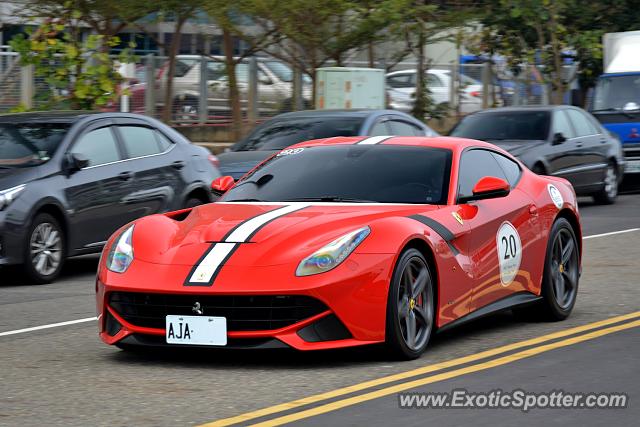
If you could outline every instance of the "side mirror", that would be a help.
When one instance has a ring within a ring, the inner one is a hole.
[[[233,187],[235,183],[233,177],[229,176],[222,176],[217,178],[212,182],[211,187],[214,192],[219,194],[223,194]]]
[[[552,142],[553,145],[558,145],[565,142],[567,140],[565,136],[560,132],[558,132],[554,134]]]
[[[273,83],[273,81],[267,76],[261,76],[260,78],[259,76],[259,81],[261,84],[268,85],[272,85]]]
[[[500,178],[489,176],[487,176],[482,178],[477,182],[472,191],[473,195],[460,198],[460,203],[465,203],[470,201],[504,197],[510,193],[510,186],[508,182]]]
[[[77,171],[89,166],[90,161],[84,154],[78,153],[68,153],[67,158],[67,169],[71,171]]]

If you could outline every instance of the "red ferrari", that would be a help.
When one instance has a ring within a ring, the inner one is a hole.
[[[574,190],[566,180],[534,174],[506,152],[490,144],[466,139],[438,137],[341,137],[300,143],[270,158],[234,184],[229,177],[218,178],[212,186],[224,194],[219,202],[180,211],[143,217],[117,231],[108,242],[101,257],[96,286],[100,338],[106,343],[130,349],[137,345],[254,348],[291,347],[302,351],[384,343],[401,358],[417,358],[426,348],[432,334],[502,309],[515,308],[552,320],[562,320],[570,314],[575,303],[581,269],[581,227]]]

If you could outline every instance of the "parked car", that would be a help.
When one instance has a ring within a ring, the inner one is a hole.
[[[413,108],[417,74],[417,70],[403,70],[389,73],[386,77],[387,86],[392,89],[388,92],[390,99],[390,107],[399,111],[408,112]],[[435,104],[439,105],[443,104],[447,106],[451,106],[451,71],[443,69],[431,69],[427,71],[427,77],[426,85]],[[467,113],[482,109],[483,88],[482,83],[466,75],[462,74],[460,76],[461,85],[460,106],[460,112]]]
[[[190,207],[211,201],[210,183],[219,173],[206,149],[191,144],[179,133],[154,119],[134,114],[69,112],[4,114],[0,118],[0,266],[21,263],[28,278],[37,284],[53,281],[61,270],[65,257],[99,252],[108,238],[115,230],[133,220],[146,215]]]
[[[287,113],[276,116],[257,127],[246,137],[232,146],[228,152],[218,155],[221,173],[232,177],[237,180],[259,163],[284,148],[302,141],[339,136],[382,136],[387,135],[410,136],[434,136],[438,134],[423,123],[406,114],[391,110],[355,110],[315,110]]]
[[[293,71],[287,64],[271,58],[261,58],[257,60],[258,72],[258,109],[260,113],[270,114],[292,110],[293,104]],[[174,101],[173,106],[176,118],[185,120],[197,117],[200,94],[201,57],[193,55],[181,55],[177,59],[175,76],[173,82]],[[225,68],[224,57],[213,57],[207,61],[206,77],[207,75],[208,98],[207,103],[209,115],[229,115],[228,79]],[[247,97],[249,89],[249,60],[240,62],[236,66],[236,77],[241,100],[241,109],[247,109]],[[309,108],[311,101],[311,80],[309,76],[303,75],[303,94],[304,104]],[[164,94],[166,86],[166,72],[161,80],[159,93]],[[163,101],[161,95],[157,101]]]
[[[625,163],[619,139],[605,130],[595,118],[585,111],[576,107],[563,105],[559,106],[515,107],[491,109],[475,113],[466,117],[451,131],[451,135],[491,142],[503,148],[519,158],[525,165],[538,174],[558,176],[570,180],[578,195],[592,195],[597,203],[608,204],[615,202],[618,192],[618,187],[623,175]]]

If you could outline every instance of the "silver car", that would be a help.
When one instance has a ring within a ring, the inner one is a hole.
[[[271,58],[261,58],[257,60],[258,70],[258,114],[268,116],[281,112],[291,111],[293,104],[293,71],[287,64]],[[181,120],[192,120],[198,116],[198,109],[200,94],[200,73],[201,61],[200,56],[190,55],[179,55],[176,60],[176,70],[173,82],[173,106],[176,119]],[[207,58],[207,68],[206,73],[208,90],[207,95],[208,117],[213,120],[217,116],[226,117],[230,114],[230,106],[228,92],[228,77],[225,69],[224,56]],[[246,111],[249,86],[249,60],[240,62],[236,66],[236,76],[241,102],[241,109]],[[305,108],[310,108],[312,91],[311,86],[311,79],[303,74],[303,86],[302,91]],[[160,88],[160,94],[164,94],[166,83],[166,77],[161,79]],[[162,95],[157,98],[162,99]]]

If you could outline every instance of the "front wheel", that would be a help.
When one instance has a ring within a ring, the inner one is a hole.
[[[618,175],[616,166],[612,163],[609,163],[605,172],[604,182],[603,187],[600,191],[593,195],[594,201],[598,204],[613,204],[617,198],[618,192]]]
[[[23,268],[30,281],[37,284],[51,283],[60,273],[64,261],[65,247],[65,237],[61,227],[57,220],[53,216],[43,213],[35,217],[26,237],[25,254]]]
[[[429,266],[424,256],[417,249],[408,249],[402,253],[396,265],[389,290],[387,306],[386,337],[386,344],[394,356],[403,359],[416,359],[426,350],[433,328],[434,320],[434,282]]]

